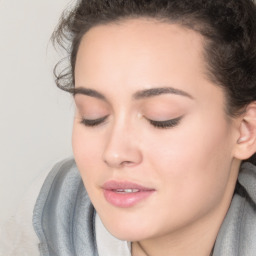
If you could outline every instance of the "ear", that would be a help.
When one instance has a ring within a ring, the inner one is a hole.
[[[252,102],[247,106],[246,111],[242,114],[242,118],[238,119],[240,120],[239,133],[239,138],[237,139],[234,156],[238,159],[243,160],[250,158],[256,151],[256,102]]]

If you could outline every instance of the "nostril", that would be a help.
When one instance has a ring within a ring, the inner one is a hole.
[[[104,163],[109,166],[116,167],[132,166],[135,165],[135,162],[131,161],[119,161],[119,159],[111,159],[113,160],[107,159],[109,160],[105,159],[104,158]]]
[[[124,161],[120,164],[123,166],[129,166],[134,165],[134,162],[130,161]]]

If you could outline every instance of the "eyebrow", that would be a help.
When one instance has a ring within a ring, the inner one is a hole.
[[[193,99],[193,97],[188,93],[182,90],[171,87],[164,87],[160,88],[153,88],[139,91],[133,94],[133,99],[139,100],[138,99],[148,98],[161,95],[164,94],[173,94],[187,97],[191,99]],[[70,93],[72,93],[74,97],[76,94],[80,94],[85,95],[107,101],[106,97],[102,94],[99,92],[95,90],[83,87],[76,87],[78,88],[74,88],[70,89]]]
[[[191,99],[193,99],[193,97],[189,94],[186,92],[182,90],[171,87],[164,87],[162,88],[153,88],[136,92],[133,96],[134,99],[139,99],[152,97],[157,96],[163,94],[172,94],[179,95],[187,97]]]
[[[77,94],[88,95],[86,96],[94,97],[99,99],[106,100],[105,96],[97,91],[92,89],[90,89],[83,87],[79,87],[77,88],[73,88],[69,91],[73,94],[74,97]]]

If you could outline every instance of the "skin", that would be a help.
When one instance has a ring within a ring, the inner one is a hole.
[[[84,183],[93,204],[103,223],[110,233],[120,239],[132,241],[132,256],[189,255],[205,256],[210,254],[219,229],[230,204],[238,173],[240,162],[233,156],[238,137],[236,120],[228,117],[225,111],[225,98],[222,89],[209,80],[206,75],[206,63],[203,57],[203,38],[200,34],[178,25],[159,22],[151,19],[132,19],[115,24],[101,25],[93,28],[84,35],[79,48],[75,70],[75,87],[90,89],[99,92],[101,96],[77,93],[74,97],[77,108],[73,130],[73,145],[74,155]],[[151,196],[129,208],[116,207],[107,202],[103,194],[102,185],[108,180],[129,181],[156,190]],[[159,95],[135,98],[135,94],[144,90],[171,87],[184,92],[183,94],[166,92]],[[179,117],[183,117],[176,126],[168,128],[156,128],[147,119],[159,121],[173,119]],[[101,124],[91,127],[81,123],[82,119],[97,119],[108,116]]]

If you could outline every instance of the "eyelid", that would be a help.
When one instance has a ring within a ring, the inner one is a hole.
[[[107,119],[108,115],[100,118],[94,119],[89,119],[81,118],[83,119],[79,122],[82,124],[86,126],[91,127],[96,126],[101,124]]]
[[[161,129],[167,128],[171,128],[177,126],[180,122],[183,117],[184,116],[182,116],[172,119],[161,121],[157,121],[146,118],[149,122],[152,125],[157,128],[163,128]]]

